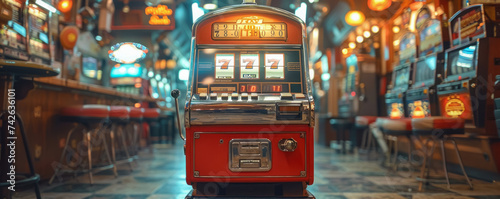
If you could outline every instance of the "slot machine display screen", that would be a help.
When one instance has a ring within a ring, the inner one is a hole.
[[[415,85],[419,86],[419,84],[427,85],[434,84],[436,65],[437,57],[435,56],[429,56],[424,59],[420,60],[416,63],[415,71],[414,72],[415,76],[414,77],[415,81]]]
[[[408,66],[402,67],[395,71],[395,74],[394,87],[406,86],[407,87],[409,82],[410,70],[409,64]]]
[[[30,54],[32,54],[43,58],[50,59],[49,35],[48,30],[49,30],[48,21],[48,13],[37,7],[30,5],[28,11],[29,11],[30,37],[29,45],[30,47]]]
[[[270,49],[266,50],[258,49],[199,49],[197,56],[198,56],[195,71],[196,80],[195,84],[197,93],[234,93],[279,93],[283,92],[302,93],[302,78],[300,49]]]
[[[474,45],[467,46],[463,48],[455,50],[456,51],[450,51],[447,58],[448,72],[447,76],[461,75],[463,79],[465,77],[466,77],[470,75],[474,75],[474,71],[476,70],[476,64],[474,63],[475,59],[476,49],[476,44],[472,44]]]
[[[0,30],[0,39],[2,45],[11,47],[16,49],[25,50],[26,48],[26,29],[24,26],[24,19],[23,8],[24,2],[19,0],[7,0],[6,3],[12,6],[12,19],[7,23],[6,27]]]

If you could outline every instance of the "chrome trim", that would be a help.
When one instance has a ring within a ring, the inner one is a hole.
[[[241,124],[310,124],[310,114],[309,101],[305,100],[240,100],[236,101],[216,100],[199,100],[198,95],[194,95],[190,107],[190,125],[203,125],[226,124],[230,124],[234,125]],[[277,120],[277,104],[278,105],[295,104],[302,105],[302,118],[299,120]],[[261,94],[259,99],[265,99]]]
[[[271,170],[272,166],[272,144],[270,140],[265,138],[260,139],[234,139],[230,140],[229,145],[228,151],[229,157],[228,165],[229,169],[233,172],[262,172]],[[252,153],[240,153],[243,148],[242,144],[258,144],[256,152]],[[252,161],[258,160],[259,167],[253,168],[245,168],[240,165],[242,159]],[[238,167],[235,167],[233,160],[237,161]],[[235,153],[234,147],[237,147],[236,154]],[[262,163],[265,163],[265,166],[262,166]],[[264,147],[268,148],[264,151]],[[238,142],[237,144],[234,142]]]

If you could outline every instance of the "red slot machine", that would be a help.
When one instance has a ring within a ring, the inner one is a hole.
[[[10,5],[12,8],[12,19],[2,26],[0,32],[0,55],[4,58],[9,59],[24,60],[28,60],[27,46],[27,42],[26,15],[26,1],[22,0],[5,0],[6,5]]]
[[[184,115],[185,132],[186,180],[194,189],[187,197],[224,196],[238,197],[253,196],[277,196],[315,198],[306,189],[307,185],[312,185],[314,177],[313,167],[313,148],[314,106],[307,66],[306,32],[304,22],[290,12],[271,7],[258,5],[253,2],[223,8],[202,16],[193,26],[190,77]],[[172,96],[177,99],[179,91],[174,89]]]

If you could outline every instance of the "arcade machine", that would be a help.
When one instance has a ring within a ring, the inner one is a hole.
[[[412,75],[413,83],[406,95],[408,116],[412,118],[420,118],[439,115],[439,105],[437,95],[436,87],[441,81],[444,74],[444,56],[443,47],[445,50],[448,46],[448,42],[444,43],[443,39],[443,35],[446,35],[441,25],[441,21],[434,19],[425,18],[421,19],[417,19],[417,24],[422,24],[421,27],[417,27],[420,41],[419,54],[419,58],[415,64]],[[419,20],[425,20],[425,22],[418,23]]]
[[[390,86],[390,90],[388,90],[385,96],[386,103],[387,107],[387,112],[388,116],[392,119],[398,119],[408,117],[407,109],[405,108],[406,104],[406,93],[411,83],[411,73],[413,62],[415,61],[417,53],[416,46],[416,37],[414,33],[410,32],[407,32],[401,36],[400,41],[400,51],[399,55],[400,59],[399,66],[396,66],[393,70],[392,84]]]
[[[51,37],[49,25],[49,18],[52,13],[35,4],[28,4],[28,21],[29,33],[28,52],[30,57],[30,61],[37,63],[48,65],[51,65],[51,58],[50,43],[52,42],[50,38]]]
[[[138,62],[133,64],[116,64],[111,70],[110,77],[111,75],[111,85],[118,91],[135,95],[142,95],[147,94],[147,89],[149,84],[148,80],[143,78],[143,67]]]
[[[499,11],[494,5],[478,4],[464,8],[451,17],[449,21],[450,27],[450,38],[452,47],[445,51],[446,67],[446,76],[443,82],[437,86],[437,93],[439,97],[439,102],[441,106],[441,114],[446,117],[459,117],[466,120],[466,132],[475,134],[495,137],[498,136],[495,123],[494,114],[494,97],[500,95],[495,92],[494,86],[495,76],[500,74],[500,69],[498,66],[500,39],[492,37],[500,35],[500,18],[494,13]]]
[[[314,177],[313,169],[314,143],[313,135],[314,121],[314,106],[307,64],[306,30],[304,22],[291,13],[280,9],[266,6],[256,5],[254,1],[245,0],[242,5],[228,6],[202,16],[193,26],[193,33],[190,75],[184,116],[185,138],[180,127],[180,137],[185,140],[186,170],[186,182],[194,188],[186,198],[213,196],[245,197],[252,196],[314,198],[306,189],[307,185],[312,185]],[[172,95],[176,101],[177,114],[179,90],[173,90]]]
[[[26,61],[29,59],[27,51],[27,43],[26,16],[26,4],[24,0],[8,0],[4,2],[12,7],[12,20],[8,21],[6,25],[1,25],[0,36],[0,54],[2,58],[9,59],[22,60]]]

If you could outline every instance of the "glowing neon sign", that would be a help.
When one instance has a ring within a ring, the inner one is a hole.
[[[120,43],[116,44],[113,46],[111,48],[108,52],[109,54],[109,58],[113,61],[120,63],[126,63],[124,64],[138,62],[145,58],[147,53],[148,53],[148,49],[144,46],[143,45],[138,43],[127,42],[125,43]]]
[[[147,22],[151,25],[170,25],[171,21],[168,17],[169,15],[170,17],[173,13],[172,9],[169,9],[167,5],[159,5],[155,7],[150,6],[146,8],[145,9],[145,14],[151,16],[149,22]]]

